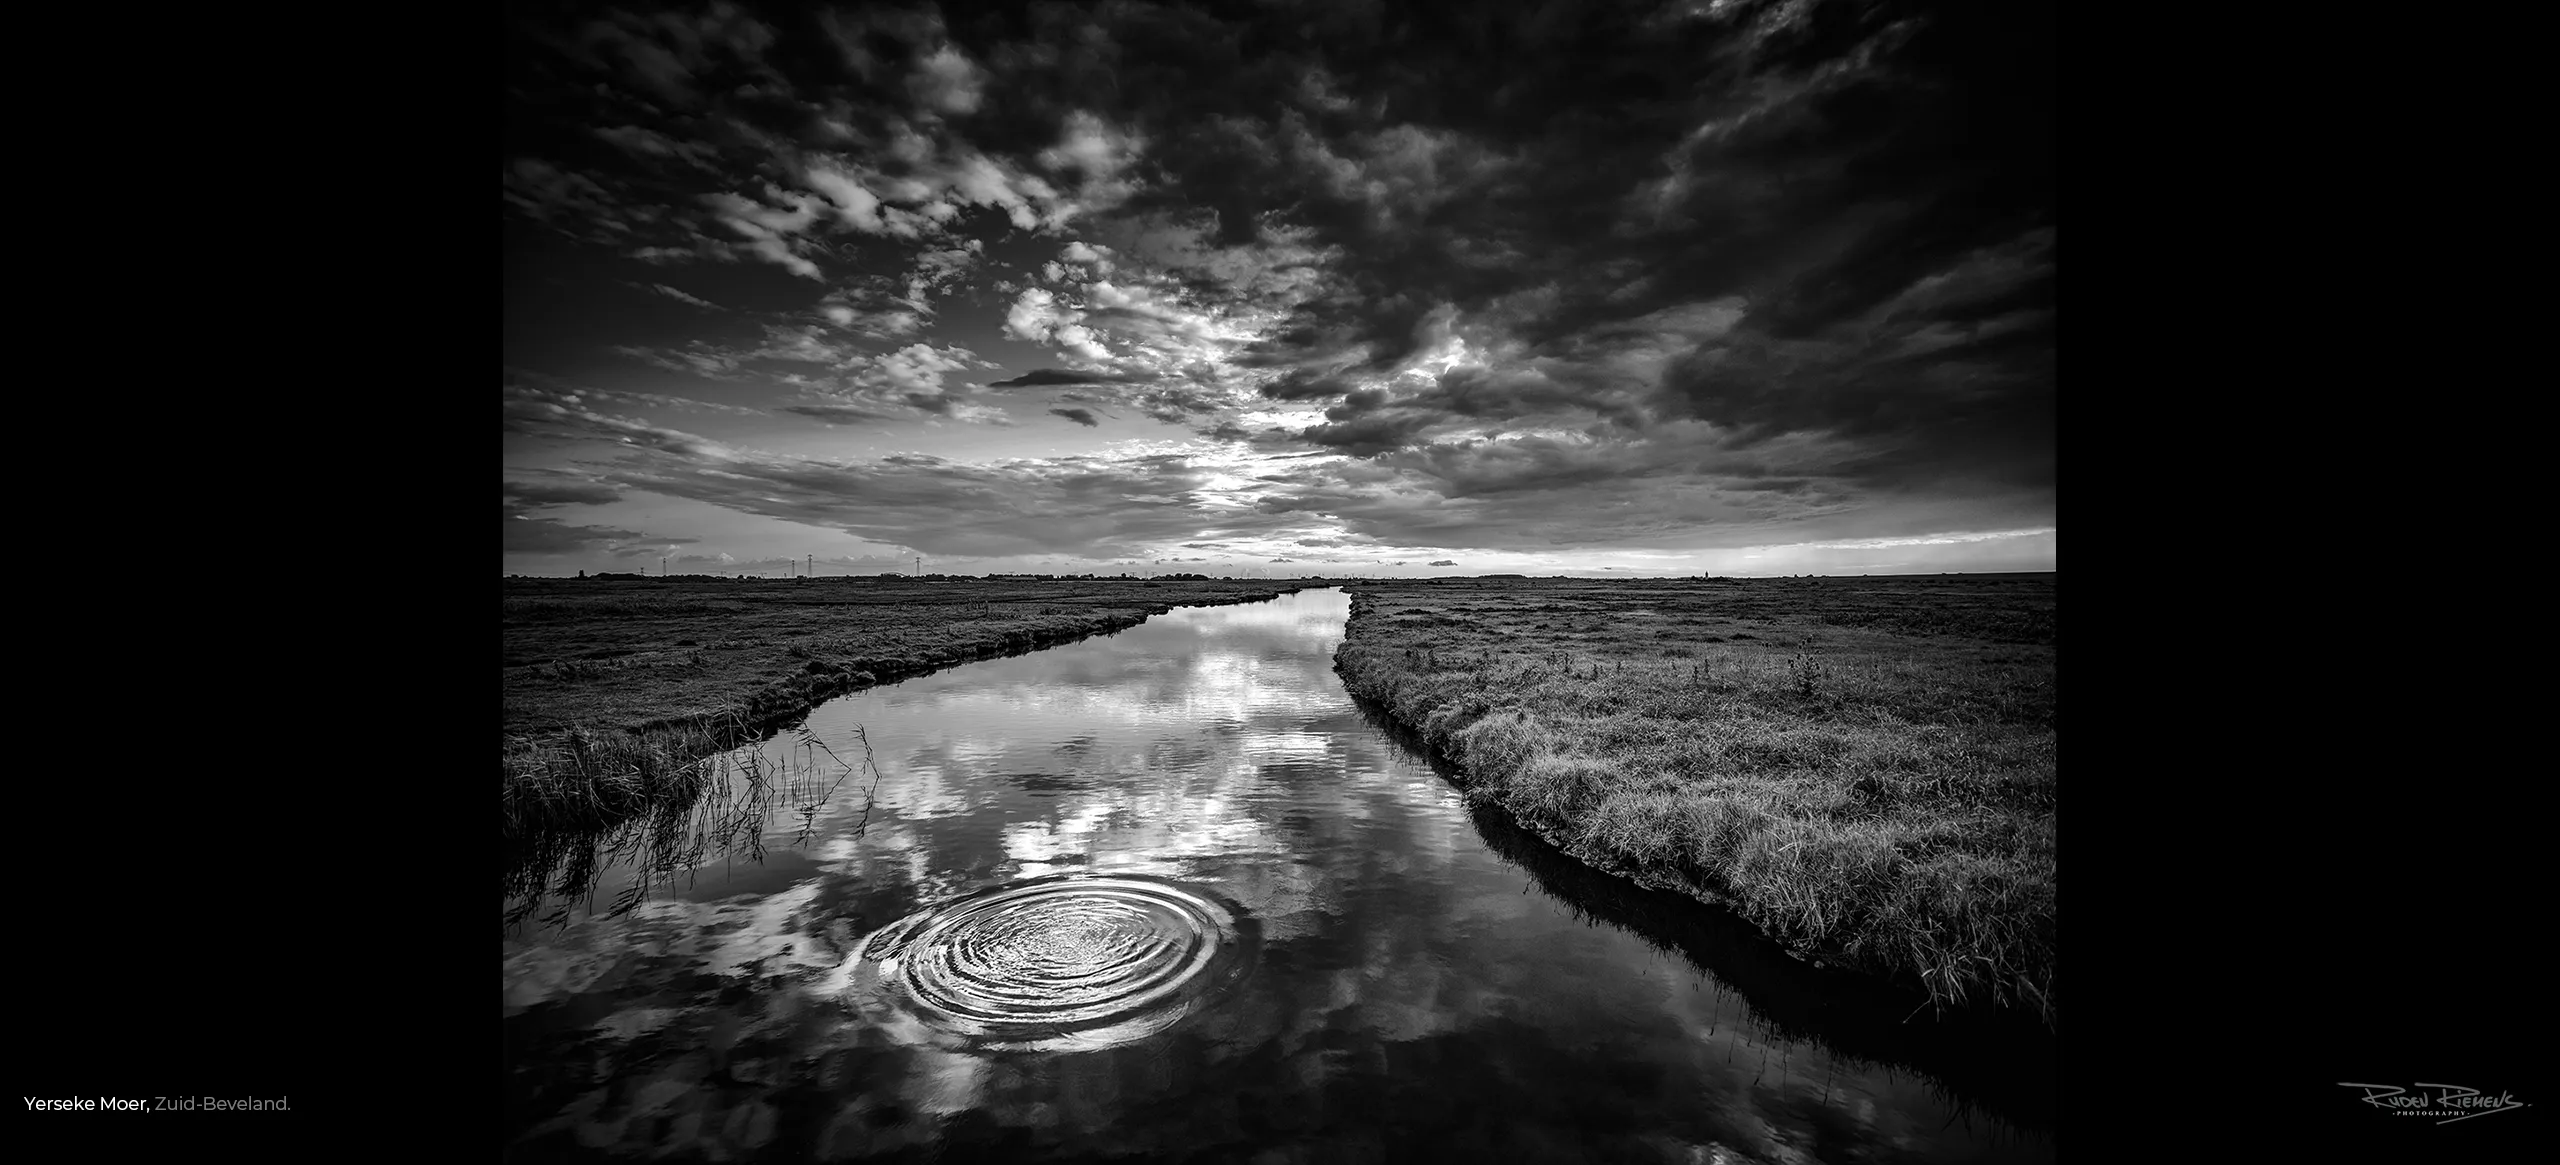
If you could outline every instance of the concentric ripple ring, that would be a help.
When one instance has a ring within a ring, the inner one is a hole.
[[[852,987],[862,1002],[917,1021],[939,1041],[1005,1050],[1091,1050],[1153,1036],[1212,1002],[1251,969],[1257,929],[1242,908],[1200,887],[1143,876],[1057,875],[998,886],[902,919],[868,938],[856,953]]]

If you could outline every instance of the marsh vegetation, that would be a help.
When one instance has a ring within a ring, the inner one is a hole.
[[[2055,1026],[2057,731],[2053,576],[2049,575],[1733,580],[1439,580],[1358,585],[1337,668],[1353,695],[1373,700],[1458,764],[1471,799],[1499,806],[1577,859],[1733,908],[1800,956],[1916,986],[1941,1009],[2016,1008]]]
[[[730,580],[682,576],[670,579],[508,579],[502,599],[502,740],[504,823],[509,837],[530,829],[599,828],[691,796],[703,775],[699,762],[786,725],[828,698],[892,679],[1124,629],[1176,606],[1258,601],[1298,589],[1295,583],[1193,579],[1023,579],[849,578]]]
[[[698,758],[663,776],[661,785],[606,824],[583,824],[580,811],[554,809],[551,817],[522,816],[511,799],[509,832],[502,850],[503,926],[565,927],[578,913],[607,918],[622,916],[681,878],[687,885],[716,858],[725,862],[762,863],[769,841],[803,848],[818,835],[821,816],[842,805],[854,818],[833,828],[839,835],[857,839],[867,831],[881,776],[867,731],[857,724],[849,728],[851,760],[803,725],[776,739]],[[599,902],[596,895],[609,886],[610,900]]]
[[[1749,920],[1601,872],[1459,793],[1466,775],[1421,753],[1333,672],[1350,599],[1320,588],[1262,603],[1182,609],[1125,632],[847,693],[712,771],[689,805],[657,807],[512,873],[504,945],[505,1132],[510,1159],[1239,1160],[2052,1160],[2053,1039],[1984,1040],[1981,1026],[1910,1021],[1910,995],[1793,959]],[[1019,1023],[1064,1007],[1077,1013],[1055,1031]]]

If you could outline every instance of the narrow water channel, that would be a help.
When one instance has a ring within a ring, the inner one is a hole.
[[[1886,1031],[1833,1015],[1821,980],[1703,909],[1585,871],[1465,800],[1408,741],[1353,703],[1330,668],[1349,600],[1325,589],[1249,605],[1180,609],[1115,635],[954,669],[834,700],[755,755],[787,768],[743,828],[712,808],[672,815],[560,861],[583,870],[565,898],[513,875],[504,943],[505,1120],[509,1159],[1039,1160],[1864,1162],[2052,1160],[2048,1092],[2045,1059],[1945,1067],[1919,1026]]]

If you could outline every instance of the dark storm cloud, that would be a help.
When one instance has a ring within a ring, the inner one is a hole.
[[[2051,63],[2049,16],[2001,17],[1975,5],[1739,4],[1691,17],[1678,8],[1486,6],[1466,22],[1385,27],[1341,11],[1294,33],[1237,29],[1195,14],[1138,9],[1094,29],[1123,55],[1176,27],[1203,51],[1183,60],[1146,58],[1151,89],[1183,102],[1135,109],[1172,181],[1160,197],[1218,211],[1221,243],[1253,242],[1282,222],[1331,255],[1323,288],[1235,361],[1285,370],[1258,388],[1271,401],[1341,400],[1301,439],[1354,456],[1377,457],[1457,424],[1580,415],[1612,423],[1632,443],[1660,418],[1698,417],[1755,437],[1810,430],[1842,438],[1829,467],[1871,488],[1972,474],[2032,488],[2050,475]],[[1427,348],[1437,328],[1495,350],[1424,387],[1362,396],[1363,377],[1389,372]],[[1249,38],[1262,52],[1257,64],[1232,47]],[[1233,81],[1203,97],[1207,73]]]
[[[830,423],[1001,416],[940,385],[967,353],[929,338],[987,270],[967,241],[1037,237],[997,308],[1007,334],[1087,370],[1037,369],[988,388],[1071,386],[1246,453],[1309,449],[1323,458],[1263,479],[1253,515],[1325,517],[1366,538],[1416,546],[1695,545],[1806,527],[1884,534],[2051,520],[2054,283],[2052,14],[2044,9],[1856,0],[1379,6],[1347,2],[1262,10],[1130,3],[993,9],[850,5],[810,14],[716,4],[552,24],[518,14],[503,198],[512,221],[645,263],[739,263],[818,302],[758,346],[669,339],[625,346],[660,368],[803,390],[784,414]],[[657,460],[699,462],[705,446],[595,394],[509,399],[510,435],[592,431]],[[1126,546],[1161,513],[1140,505],[1103,540]]]
[[[780,411],[811,418],[832,425],[875,423],[895,419],[895,414],[849,406],[829,405],[793,405],[783,407]]]
[[[1224,401],[1210,394],[1175,388],[1155,390],[1138,396],[1134,401],[1151,418],[1167,424],[1181,424],[1198,417],[1219,412],[1225,405]]]
[[[645,159],[672,159],[693,167],[706,170],[716,170],[716,151],[703,143],[678,140],[642,127],[630,125],[599,127],[593,131],[596,137],[634,156]]]
[[[1431,561],[1428,565],[1433,567],[1457,565],[1455,560],[1445,559]]]
[[[1319,400],[1344,395],[1358,386],[1353,382],[1337,375],[1321,375],[1307,369],[1294,369],[1262,384],[1258,390],[1260,395],[1270,400],[1289,401]]]
[[[1083,372],[1064,369],[1038,369],[1012,378],[988,383],[987,387],[995,388],[1106,384],[1123,382],[1124,378],[1104,373]]]
[[[510,514],[503,517],[502,552],[512,554],[569,554],[600,550],[613,550],[620,552],[636,543],[645,543],[652,548],[692,542],[690,538],[654,538],[632,531],[610,527],[576,525],[553,519]]]
[[[516,159],[504,172],[503,199],[535,220],[549,223],[556,219],[581,219],[607,223],[606,234],[625,233],[630,228],[619,220],[616,196],[592,178],[539,159]]]
[[[1437,391],[1342,408],[1304,435],[1321,446],[1372,457],[1449,423],[1583,410],[1632,428],[1655,416],[1694,416],[1746,428],[1806,427],[1877,439],[1876,473],[2005,450],[2033,462],[2048,443],[2035,400],[2049,397],[2050,257],[2002,266],[1996,256],[2050,252],[2050,19],[2030,12],[2004,22],[1979,7],[1841,4],[1726,4],[1691,18],[1675,7],[1489,5],[1456,22],[1368,20],[1340,9],[1287,32],[1142,7],[1096,22],[1092,37],[1117,49],[1117,71],[1155,81],[1127,114],[1151,131],[1155,161],[1172,179],[1157,198],[1218,211],[1221,243],[1257,240],[1273,222],[1306,229],[1309,245],[1331,249],[1325,288],[1237,360],[1289,370],[1259,387],[1268,400],[1320,400],[1348,394],[1422,349],[1434,312],[1453,307],[1460,334],[1495,313],[1508,359],[1444,373]],[[1888,417],[1964,410],[1978,437]],[[1142,53],[1175,31],[1201,52],[1179,59]],[[1929,299],[1920,289],[1945,280],[1971,281],[1971,299]],[[1727,319],[1703,328],[1698,313],[1720,301]]]
[[[654,283],[646,284],[627,281],[626,285],[643,290],[694,306],[712,310],[724,310],[718,305],[662,283]]]
[[[619,500],[621,495],[609,486],[594,483],[567,481],[547,484],[541,483],[507,482],[502,484],[504,503],[509,511],[521,511],[568,504],[604,504]]]
[[[1430,417],[1420,414],[1379,414],[1336,408],[1327,411],[1328,423],[1312,426],[1299,435],[1306,441],[1356,457],[1374,456],[1404,446],[1429,423]]]
[[[2053,386],[2052,240],[2049,232],[2035,232],[1982,251],[1847,318],[1792,337],[1745,329],[1701,345],[1672,363],[1662,382],[1664,413],[1699,417],[1754,439],[1813,428],[1856,441],[1861,453],[1844,467],[1863,479],[1885,483],[1978,476],[2036,486],[2050,485]]]
[[[1609,544],[1695,549],[1803,540],[1806,522],[1821,522],[1825,537],[1872,537],[1902,533],[1906,512],[1862,507],[1860,484],[1841,470],[1843,442],[1811,436],[1772,439],[1740,452],[1723,447],[1716,432],[1697,421],[1680,421],[1637,443],[1584,434],[1429,443],[1353,461],[1321,460],[1278,463],[1262,477],[1276,487],[1255,505],[1268,516],[1323,519],[1349,532],[1356,541],[1301,539],[1301,545],[1444,546],[1527,552]],[[1988,491],[1941,505],[1928,519],[1943,523],[1950,512],[1988,528],[2027,528],[2047,519],[2032,493]],[[1790,481],[1790,489],[1769,489],[1772,479]]]
[[[1097,427],[1099,422],[1090,410],[1083,408],[1053,408],[1047,411],[1052,415],[1062,417],[1087,427]]]
[[[601,68],[615,68],[647,94],[678,108],[699,103],[706,85],[726,81],[777,80],[761,58],[777,37],[774,28],[733,4],[716,2],[703,7],[646,13],[615,11],[577,27],[559,46],[583,62]]]

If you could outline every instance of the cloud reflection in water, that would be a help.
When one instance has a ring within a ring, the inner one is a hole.
[[[1315,1161],[1394,1156],[1403,1136],[1506,1161],[1566,1152],[1661,1160],[2050,1159],[2052,1144],[1959,1121],[1923,1080],[1765,1035],[1742,999],[1687,961],[1559,903],[1486,845],[1454,789],[1356,713],[1329,668],[1345,600],[1327,591],[1257,605],[1178,611],[1117,635],[878,688],[820,708],[808,726],[826,740],[866,726],[884,774],[869,831],[854,839],[843,806],[822,816],[805,878],[786,889],[717,899],[719,877],[682,899],[507,946],[510,1123],[519,1140],[590,1146],[611,1154],[766,1151],[831,1160],[914,1151],[1174,1155],[1205,1150]],[[1087,1051],[960,1048],[911,1014],[858,1006],[858,947],[885,926],[1000,885],[1056,875],[1162,878],[1213,889],[1260,931],[1254,966],[1233,992],[1145,1039]]]

